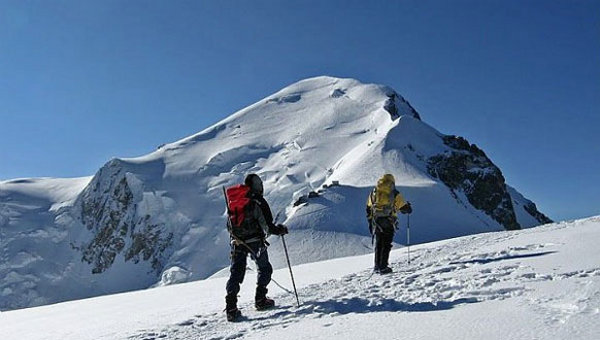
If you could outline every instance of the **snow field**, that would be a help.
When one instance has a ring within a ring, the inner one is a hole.
[[[133,335],[128,339],[219,339],[280,337],[288,339],[354,338],[367,339],[396,338],[447,338],[468,339],[485,337],[500,339],[511,333],[518,338],[569,339],[591,339],[600,334],[599,312],[600,300],[600,265],[595,244],[599,239],[600,217],[585,222],[580,221],[570,224],[557,224],[514,233],[503,232],[466,237],[413,247],[411,265],[407,263],[406,248],[393,251],[393,273],[389,275],[374,275],[367,269],[303,287],[299,292],[302,305],[297,309],[294,297],[287,294],[279,294],[276,298],[280,307],[266,312],[254,311],[250,302],[243,304],[244,321],[232,324],[225,321],[223,313],[218,311],[205,315],[200,314],[174,325]],[[431,328],[424,328],[421,319],[427,319],[424,324],[431,324]],[[581,234],[592,236],[582,240]],[[355,258],[347,258],[348,264]]]
[[[227,323],[223,311],[225,278],[220,278],[8,312],[0,313],[0,339],[136,339],[262,339],[266,338],[305,339],[331,338],[336,339],[418,339],[441,338],[464,339],[482,338],[491,339],[597,339],[600,335],[600,269],[598,243],[600,239],[600,216],[581,220],[553,224],[515,232],[498,232],[458,238],[411,247],[411,264],[407,263],[407,248],[392,251],[391,262],[394,273],[382,276],[371,274],[372,254],[294,266],[294,272],[302,305],[295,307],[295,298],[272,283],[269,288],[279,307],[258,313],[252,306],[255,274],[249,270],[240,295],[239,306],[246,320],[236,323]],[[285,268],[276,271],[273,278],[290,289],[288,272]],[[272,251],[270,257],[283,256]]]

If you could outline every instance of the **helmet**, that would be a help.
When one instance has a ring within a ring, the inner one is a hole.
[[[252,174],[247,175],[244,181],[245,186],[249,186],[252,191],[261,195],[263,195],[264,190],[262,181],[258,175],[252,173]]]
[[[383,175],[378,181],[377,183],[377,187],[381,188],[384,187],[391,188],[395,188],[395,179],[393,175],[388,173],[388,174]]]
[[[383,182],[390,183],[394,184],[395,183],[395,179],[393,175],[388,173],[384,175],[383,175],[379,181]]]

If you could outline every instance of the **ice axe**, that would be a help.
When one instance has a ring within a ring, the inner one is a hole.
[[[285,240],[284,235],[280,235],[284,249],[285,254],[290,274],[293,287],[295,295],[297,302],[297,306],[300,307],[300,304],[298,296],[294,278],[292,270],[288,252],[287,247]],[[274,221],[276,222],[277,221],[279,217],[281,212],[278,212],[276,216]]]
[[[281,235],[281,238],[284,249],[285,254],[289,270],[294,291],[297,302],[297,306],[300,307],[300,304],[298,296],[294,278],[288,253],[287,247],[285,241],[284,235]]]
[[[410,266],[410,214],[411,213],[407,214],[407,247],[408,263]]]

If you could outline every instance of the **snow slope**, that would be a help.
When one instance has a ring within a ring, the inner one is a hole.
[[[342,258],[295,266],[294,272],[302,305],[295,307],[295,298],[272,283],[269,289],[280,307],[258,313],[251,305],[254,283],[251,273],[242,287],[240,305],[246,319],[236,324],[226,323],[223,311],[225,278],[219,278],[34,308],[0,313],[0,338],[9,340],[78,339],[256,339],[273,338],[296,339],[440,339],[596,339],[600,337],[600,271],[598,243],[600,239],[600,216],[574,221],[557,223],[519,231],[487,233],[418,245],[410,248],[412,262],[407,264],[407,248],[394,249],[391,256],[394,273],[390,275],[371,275],[372,255]],[[281,286],[290,286],[287,268],[275,271],[274,277]],[[282,257],[281,253],[270,251],[271,257]]]
[[[90,181],[91,177],[64,179],[41,178],[35,179],[19,179],[0,182],[0,309],[24,307],[23,301],[27,301],[27,305],[40,305],[53,301],[86,297],[90,293],[76,288],[82,284],[75,275],[62,275],[68,268],[68,264],[73,255],[69,251],[70,235],[75,231],[71,230],[69,224],[57,223],[62,213],[72,205],[77,196]],[[72,290],[63,290],[64,278],[72,282]],[[47,296],[53,296],[50,301]]]
[[[38,193],[27,194],[28,183],[4,182],[0,184],[0,250],[5,261],[0,268],[0,310],[33,306],[75,298],[119,292],[206,278],[227,266],[229,237],[226,231],[222,187],[241,182],[248,173],[257,172],[265,182],[265,194],[273,209],[290,228],[289,242],[294,256],[302,263],[366,253],[370,244],[364,213],[365,199],[378,177],[387,172],[394,174],[399,189],[414,206],[412,241],[418,243],[484,232],[533,226],[546,221],[531,202],[506,185],[499,169],[475,146],[458,137],[444,135],[425,123],[409,103],[389,87],[333,77],[316,77],[295,83],[188,138],[159,147],[156,151],[142,157],[110,160],[93,177],[76,181],[60,180],[39,180],[45,183],[60,182],[66,187],[36,206]],[[51,236],[35,237],[36,232],[60,231],[59,241]],[[276,269],[285,265],[281,259],[273,259]],[[272,251],[280,251],[280,242],[273,242]],[[402,235],[398,235],[396,243],[406,243]],[[24,193],[15,202],[13,192]]]

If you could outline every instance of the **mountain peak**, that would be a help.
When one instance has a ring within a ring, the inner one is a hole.
[[[59,301],[75,297],[52,292],[78,291],[77,297],[144,288],[157,283],[169,283],[175,271],[187,281],[206,277],[227,266],[229,238],[225,225],[223,187],[242,182],[248,173],[257,173],[264,182],[265,196],[279,222],[289,226],[290,254],[299,261],[307,262],[368,252],[367,248],[358,245],[370,243],[370,235],[365,225],[364,208],[365,200],[378,178],[385,173],[393,173],[398,188],[413,205],[415,226],[411,236],[412,242],[424,242],[483,232],[533,226],[543,221],[534,204],[507,187],[501,172],[482,151],[464,140],[444,135],[422,121],[414,108],[390,86],[366,84],[354,79],[320,76],[296,82],[190,137],[165,145],[143,157],[110,160],[89,180],[56,184],[66,193],[57,204],[41,202],[27,182],[11,184],[12,195],[0,184],[0,249],[7,249],[0,272],[0,290],[6,293],[0,308],[15,308]],[[22,253],[22,244],[42,245]],[[12,272],[18,273],[18,279],[1,281]],[[275,268],[285,264],[277,258],[273,258]],[[50,283],[39,277],[56,277]],[[21,232],[41,228],[43,232]],[[95,282],[84,287],[80,282]],[[277,243],[271,248],[279,252]]]
[[[395,119],[402,115],[409,115],[415,118],[420,119],[419,115],[413,107],[400,95],[391,87],[384,85],[365,83],[353,78],[342,78],[323,75],[301,80],[286,87],[271,96],[266,98],[267,102],[276,102],[280,103],[284,102],[291,103],[300,101],[304,93],[315,92],[322,96],[323,99],[327,98],[332,99],[345,97],[356,100],[369,100],[366,98],[385,98],[383,106]]]

